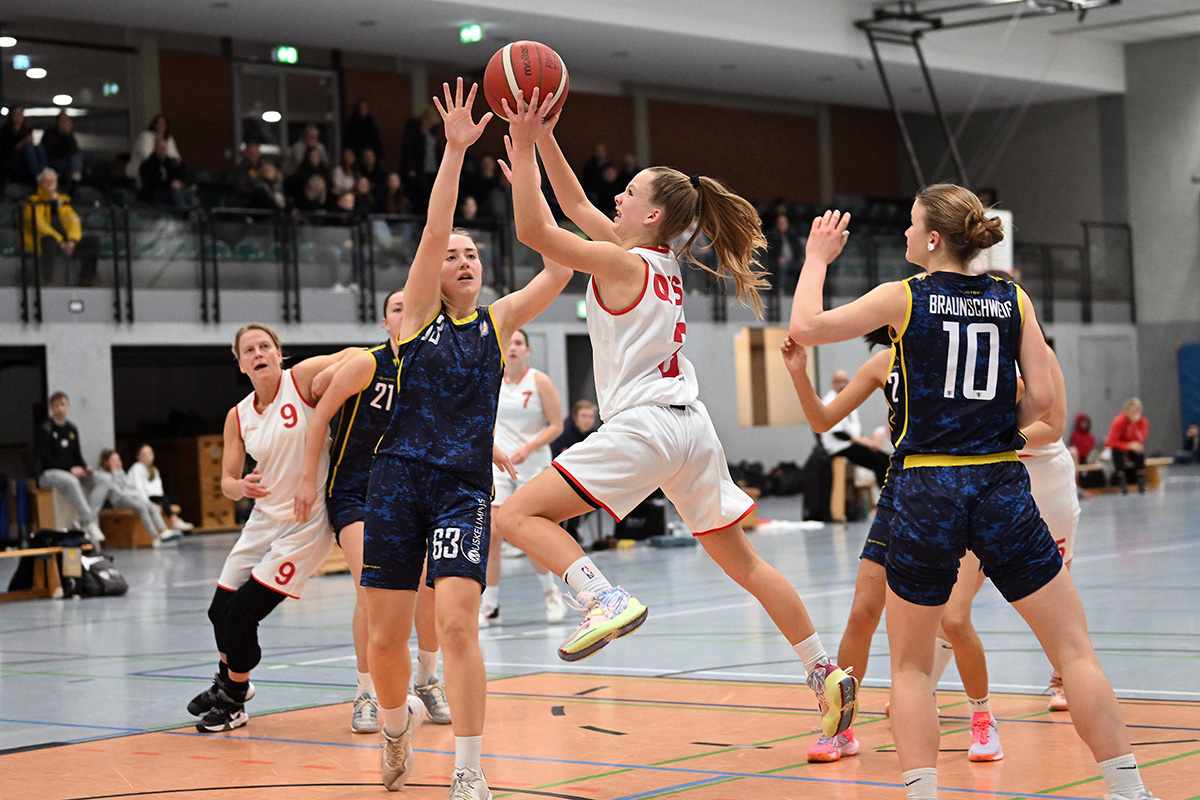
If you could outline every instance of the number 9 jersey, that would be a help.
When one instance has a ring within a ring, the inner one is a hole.
[[[893,440],[898,457],[918,454],[987,455],[1020,449],[1025,443],[1016,426],[1017,363],[1023,319],[1022,290],[1011,281],[989,276],[942,271],[915,276],[904,281],[911,301],[903,329],[893,332],[895,355],[892,379],[898,384],[886,392]]]

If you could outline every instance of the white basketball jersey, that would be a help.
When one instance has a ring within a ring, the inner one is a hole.
[[[534,379],[539,370],[529,367],[516,383],[501,382],[496,419],[495,442],[506,454],[510,454],[517,448],[529,442],[545,429],[548,420]],[[518,466],[518,472],[531,474],[549,466],[551,461],[549,443],[528,454],[525,464]],[[552,413],[560,413],[557,408]]]
[[[597,395],[601,419],[608,420],[624,409],[643,404],[690,405],[698,398],[698,386],[693,367],[680,351],[686,336],[683,283],[678,261],[664,248],[635,247],[630,250],[646,262],[646,281],[641,295],[629,310],[615,312],[606,308],[597,294],[594,279],[589,282],[586,298],[588,327],[593,351]]]
[[[1036,458],[1042,460],[1047,460],[1068,451],[1065,443],[1060,439],[1046,445],[1038,447],[1027,447],[1017,452],[1019,457],[1023,459]]]
[[[284,370],[274,398],[261,414],[255,408],[253,391],[236,406],[239,429],[247,454],[256,461],[263,485],[270,490],[270,495],[255,500],[255,508],[276,520],[294,520],[293,508],[294,494],[302,470],[308,421],[314,408],[301,396],[290,370]],[[329,469],[329,446],[322,447],[316,475],[318,489],[313,508],[314,513],[324,506],[324,487]]]

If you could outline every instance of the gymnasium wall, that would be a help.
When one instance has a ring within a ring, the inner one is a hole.
[[[208,169],[218,174],[233,167],[232,148],[234,135],[232,69],[230,60],[221,56],[192,52],[162,49],[158,52],[161,90],[161,109],[170,121],[172,133],[190,169]],[[134,132],[141,132],[148,120],[132,120]]]

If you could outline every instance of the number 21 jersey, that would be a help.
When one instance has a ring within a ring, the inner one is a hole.
[[[328,493],[331,497],[336,492],[365,498],[376,447],[391,419],[396,387],[398,360],[388,342],[365,351],[374,358],[374,371],[362,391],[346,400],[333,421],[334,432]]]
[[[895,343],[899,385],[892,406],[891,425],[897,454],[986,455],[1019,449],[1024,442],[1016,427],[1017,362],[1023,318],[1020,289],[1013,282],[989,276],[939,271],[906,279],[910,300],[908,318]]]

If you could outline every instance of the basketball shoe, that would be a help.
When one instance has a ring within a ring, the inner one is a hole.
[[[479,615],[479,627],[484,628],[501,625],[500,610],[498,605],[485,605],[481,604]]]
[[[419,712],[423,709],[423,704],[418,697],[410,696],[407,701],[408,715],[405,730],[398,735],[392,736],[385,727],[381,727],[382,736],[381,747],[381,776],[383,784],[389,791],[399,791],[405,784],[411,771],[413,758],[412,735],[420,720]]]
[[[852,725],[857,714],[857,680],[829,660],[826,659],[812,668],[806,682],[816,695],[822,715],[822,729],[825,736],[831,738],[843,733]]]
[[[1069,710],[1066,696],[1061,677],[1052,673],[1050,680],[1049,689],[1050,697],[1048,705],[1048,711],[1065,711]]]
[[[354,733],[375,733],[379,731],[378,712],[378,699],[363,691],[354,699],[351,728]]]
[[[215,706],[218,691],[225,687],[219,673],[214,676],[212,685],[192,699],[189,703],[187,709],[189,713],[195,716],[202,716]],[[255,696],[255,686],[250,682],[243,702],[248,701]]]
[[[244,704],[233,701],[223,690],[219,690],[212,707],[204,714],[196,725],[196,730],[203,733],[212,732],[226,732],[244,726],[248,723],[249,717],[245,711]]]
[[[573,600],[568,597],[567,602],[575,608],[585,613],[585,618],[573,634],[561,644],[558,650],[559,657],[566,661],[577,661],[592,655],[612,640],[632,632],[644,622],[649,610],[621,587],[611,587],[596,595],[582,594]]]
[[[844,732],[831,738],[823,735],[807,749],[807,762],[831,762],[836,761],[845,756],[852,756],[857,754],[859,750],[859,744],[855,738],[851,727]]]
[[[986,762],[1002,760],[1004,756],[1000,743],[998,732],[998,726],[993,716],[987,712],[977,712],[973,714],[971,725],[971,734],[972,742],[970,746],[968,756],[971,762]]]
[[[1105,794],[1106,800],[1159,800],[1154,798],[1149,790],[1144,787],[1133,795],[1121,794]]]
[[[482,773],[469,768],[455,768],[449,795],[449,800],[492,800],[493,796]]]
[[[451,714],[444,688],[436,676],[432,676],[426,684],[414,686],[414,691],[416,695],[424,704],[429,721],[435,724],[443,725],[452,723]]]

